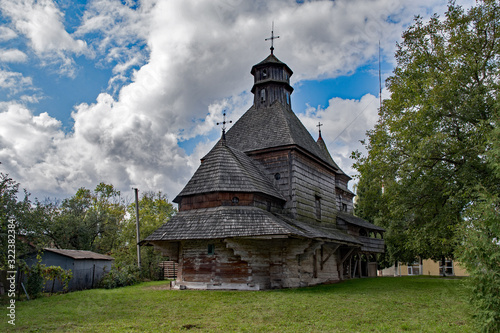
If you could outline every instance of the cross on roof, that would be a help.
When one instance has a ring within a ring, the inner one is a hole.
[[[223,114],[223,120],[224,121],[215,123],[218,125],[222,125],[222,137],[225,141],[225,137],[226,123],[232,123],[232,121],[226,121],[226,112],[224,109]]]
[[[322,125],[319,121],[318,123],[319,124],[315,126],[319,128],[319,138],[321,138],[321,126],[323,126],[323,123]]]
[[[271,49],[271,54],[273,54],[274,46],[273,48],[273,43],[274,39],[276,39],[280,37],[281,36],[274,36],[274,20],[272,23],[272,30],[271,37],[265,39],[265,41],[271,40],[271,46],[270,51]]]

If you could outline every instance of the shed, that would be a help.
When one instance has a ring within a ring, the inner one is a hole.
[[[69,283],[68,288],[69,291],[88,289],[96,287],[99,281],[106,273],[110,271],[114,258],[110,256],[84,250],[76,250],[60,249],[44,248],[41,257],[41,263],[47,266],[58,266],[66,270],[71,269],[73,276]],[[36,263],[37,253],[30,253],[24,259],[29,267]],[[55,280],[54,291],[62,291],[63,287],[60,282]],[[51,290],[53,282],[49,281],[45,286],[45,290]]]

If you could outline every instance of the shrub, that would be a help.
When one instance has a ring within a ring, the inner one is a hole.
[[[41,293],[44,286],[43,270],[43,266],[40,262],[40,259],[36,264],[26,269],[28,277],[27,280],[26,290],[31,299],[34,299],[40,296]]]
[[[101,279],[99,283],[99,287],[109,289],[127,286],[135,284],[139,282],[140,270],[136,266],[132,265],[128,265],[121,267],[113,266],[109,273],[108,273]]]

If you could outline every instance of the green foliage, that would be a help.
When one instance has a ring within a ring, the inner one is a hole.
[[[41,264],[41,259],[40,255],[37,255],[37,262],[30,267],[26,267],[26,272],[28,277],[27,280],[26,290],[31,299],[37,299],[41,294],[43,289],[44,283],[43,273],[44,265]]]
[[[65,270],[59,266],[44,266],[42,272],[43,277],[47,281],[52,281],[52,285],[51,294],[54,288],[55,280],[59,281],[63,287],[63,290],[66,291],[68,290],[69,281],[72,279],[73,275],[71,269]]]
[[[166,195],[160,192],[155,193],[151,192],[146,192],[141,195],[139,202],[140,232],[141,239],[144,239],[165,223],[175,214],[176,210],[170,202],[168,202]],[[135,203],[131,203],[127,208],[127,216],[124,220],[118,242],[121,246],[117,247],[113,250],[112,255],[115,259],[115,264],[124,266],[137,264],[136,219]],[[154,280],[162,278],[161,271],[158,264],[164,259],[161,254],[150,246],[141,246],[141,277],[147,279]]]
[[[19,190],[19,184],[12,179],[6,174],[0,173],[0,248],[3,253],[7,253],[8,243],[8,227],[9,221],[13,221],[15,227],[14,229],[16,240],[18,240],[19,236],[22,232],[23,227],[32,217],[31,203],[29,199],[29,195],[25,190],[23,200],[18,200]],[[22,242],[16,241],[15,247],[17,256],[21,255],[28,252],[27,244]],[[8,256],[3,254],[0,258],[0,270],[6,269]],[[24,235],[29,242],[31,235]]]
[[[127,265],[122,267],[114,265],[111,270],[107,274],[103,276],[99,283],[99,287],[107,289],[111,289],[121,287],[129,286],[138,283],[140,278],[140,271],[136,265]]]
[[[396,54],[397,66],[392,77],[386,81],[392,97],[385,101],[379,112],[380,118],[374,129],[368,132],[368,157],[354,153],[355,165],[360,174],[356,214],[371,220],[387,229],[386,240],[390,259],[407,261],[417,256],[438,260],[444,257],[453,257],[456,244],[455,237],[458,227],[462,222],[464,209],[475,195],[476,184],[490,181],[490,170],[484,155],[488,148],[487,139],[495,125],[492,118],[497,107],[500,36],[497,29],[499,15],[497,2],[484,1],[466,12],[452,2],[443,20],[435,16],[427,23],[417,17],[414,24],[404,33]]]
[[[354,152],[355,166],[360,174],[356,213],[386,228],[386,242],[390,260],[408,261],[417,256],[436,260],[457,255],[470,274],[471,298],[480,327],[485,332],[499,331],[500,319],[499,283],[500,269],[499,220],[500,174],[499,86],[500,62],[500,6],[498,1],[485,0],[466,11],[451,1],[444,18],[434,16],[427,23],[417,17],[414,24],[404,33],[396,54],[397,66],[387,83],[392,96],[385,101],[379,112],[380,118],[374,129],[368,133],[368,157]]]
[[[486,157],[492,170],[491,174],[492,180],[483,185],[477,187],[478,196],[467,208],[465,212],[465,220],[462,226],[459,239],[458,258],[466,268],[470,275],[468,283],[471,293],[471,302],[474,308],[474,312],[479,329],[484,332],[500,332],[500,326],[500,129],[497,125],[490,136],[489,147]],[[495,118],[496,124],[500,121],[500,111]]]
[[[500,196],[489,193],[483,193],[479,199],[472,203],[466,213],[468,218],[462,229],[462,243],[459,248],[458,257],[469,273],[470,277],[468,284],[471,292],[470,297],[477,323],[481,332],[500,332]]]

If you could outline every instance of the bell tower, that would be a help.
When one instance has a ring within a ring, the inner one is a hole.
[[[271,37],[265,40],[271,40],[271,54],[261,62],[253,66],[250,73],[254,76],[254,84],[251,91],[254,95],[254,106],[257,108],[268,107],[277,100],[284,106],[289,109],[291,109],[291,94],[294,90],[290,85],[290,78],[293,73],[291,69],[284,63],[279,60],[274,54],[273,40],[280,37],[278,36],[274,36],[273,30]]]

